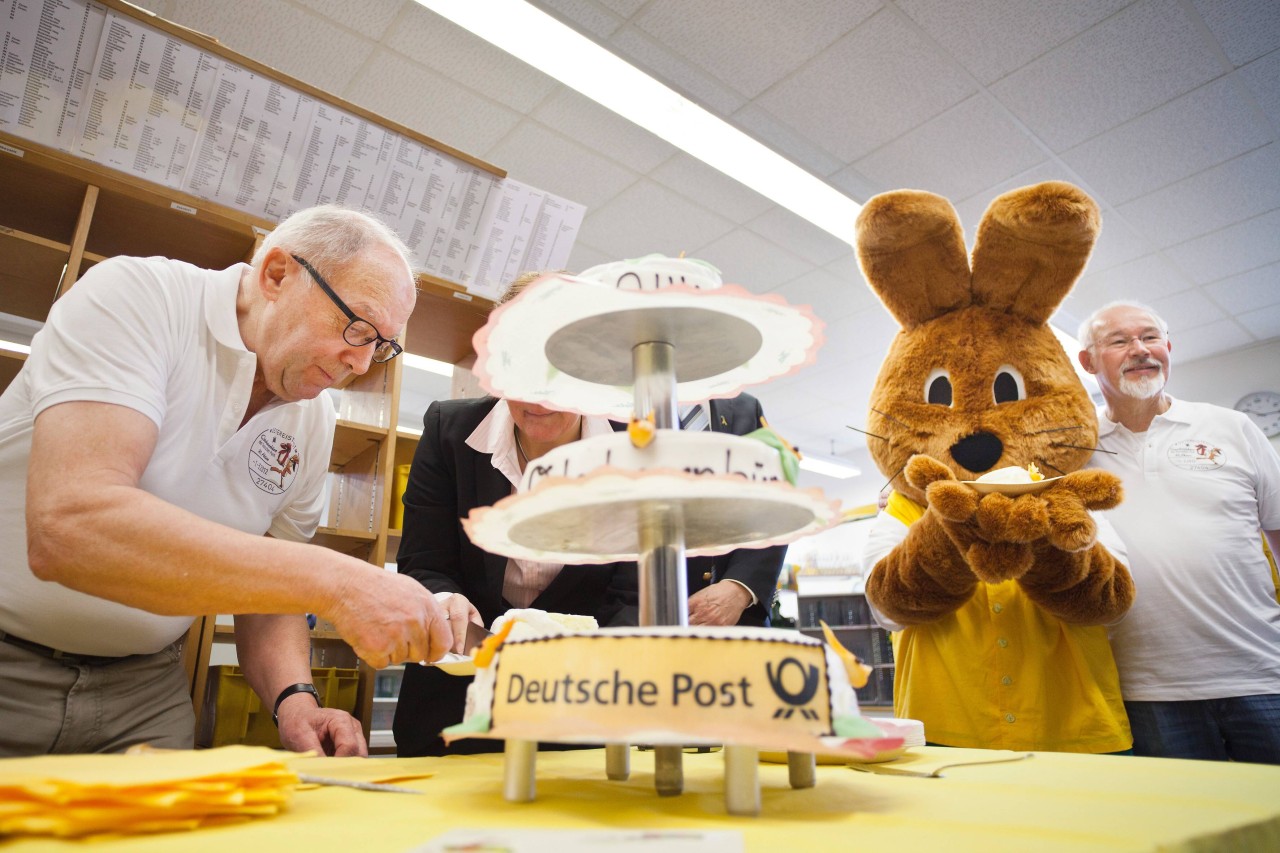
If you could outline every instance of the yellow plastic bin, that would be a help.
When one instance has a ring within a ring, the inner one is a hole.
[[[394,487],[391,506],[390,529],[399,530],[403,528],[404,509],[402,499],[407,487],[411,464],[402,464],[395,467]]]
[[[249,685],[240,667],[232,665],[210,666],[205,708],[198,742],[201,747],[214,747],[233,744],[261,745],[276,748],[282,747],[272,717],[272,709],[264,706]],[[312,679],[321,697],[324,707],[341,709],[350,713],[354,711],[359,680],[358,668],[312,668]]]

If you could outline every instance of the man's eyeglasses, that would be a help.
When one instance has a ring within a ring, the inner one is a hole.
[[[1139,341],[1145,348],[1150,349],[1164,344],[1166,340],[1165,334],[1155,331],[1149,331],[1139,335],[1125,335],[1119,334],[1104,338],[1099,345],[1103,348],[1115,352],[1120,352],[1128,350],[1134,341]]]
[[[372,360],[376,363],[386,363],[402,352],[402,348],[396,341],[382,337],[372,324],[355,314],[338,296],[319,272],[306,260],[296,254],[291,257],[307,271],[328,297],[342,312],[350,320],[343,332],[344,341],[353,346],[364,346],[375,342]]]

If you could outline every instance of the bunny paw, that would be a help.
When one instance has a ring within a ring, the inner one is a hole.
[[[954,522],[967,522],[972,518],[979,505],[979,495],[970,488],[956,481],[939,481],[927,486],[926,495],[929,506],[935,510],[941,518]]]
[[[1034,562],[1034,552],[1028,544],[1004,542],[997,543],[977,542],[967,550],[966,559],[971,570],[978,579],[987,583],[998,583],[1020,577],[1030,569]]]

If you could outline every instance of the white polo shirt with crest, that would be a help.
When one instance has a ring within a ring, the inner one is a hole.
[[[67,652],[110,656],[155,652],[182,636],[192,619],[153,614],[34,578],[27,564],[25,526],[26,471],[34,419],[46,408],[69,401],[93,401],[125,406],[148,416],[158,427],[157,445],[138,485],[147,492],[203,518],[243,532],[296,541],[309,540],[319,523],[336,416],[327,391],[311,401],[269,403],[241,428],[256,369],[256,356],[244,347],[236,318],[236,297],[244,263],[216,272],[170,259],[118,257],[97,264],[53,307],[46,325],[34,338],[29,359],[0,400],[0,630]]]

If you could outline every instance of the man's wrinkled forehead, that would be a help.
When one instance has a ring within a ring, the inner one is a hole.
[[[1160,321],[1148,312],[1135,307],[1119,307],[1106,312],[1098,318],[1095,325],[1096,337],[1100,338],[1121,332],[1141,333],[1154,330],[1163,334],[1164,330]]]

